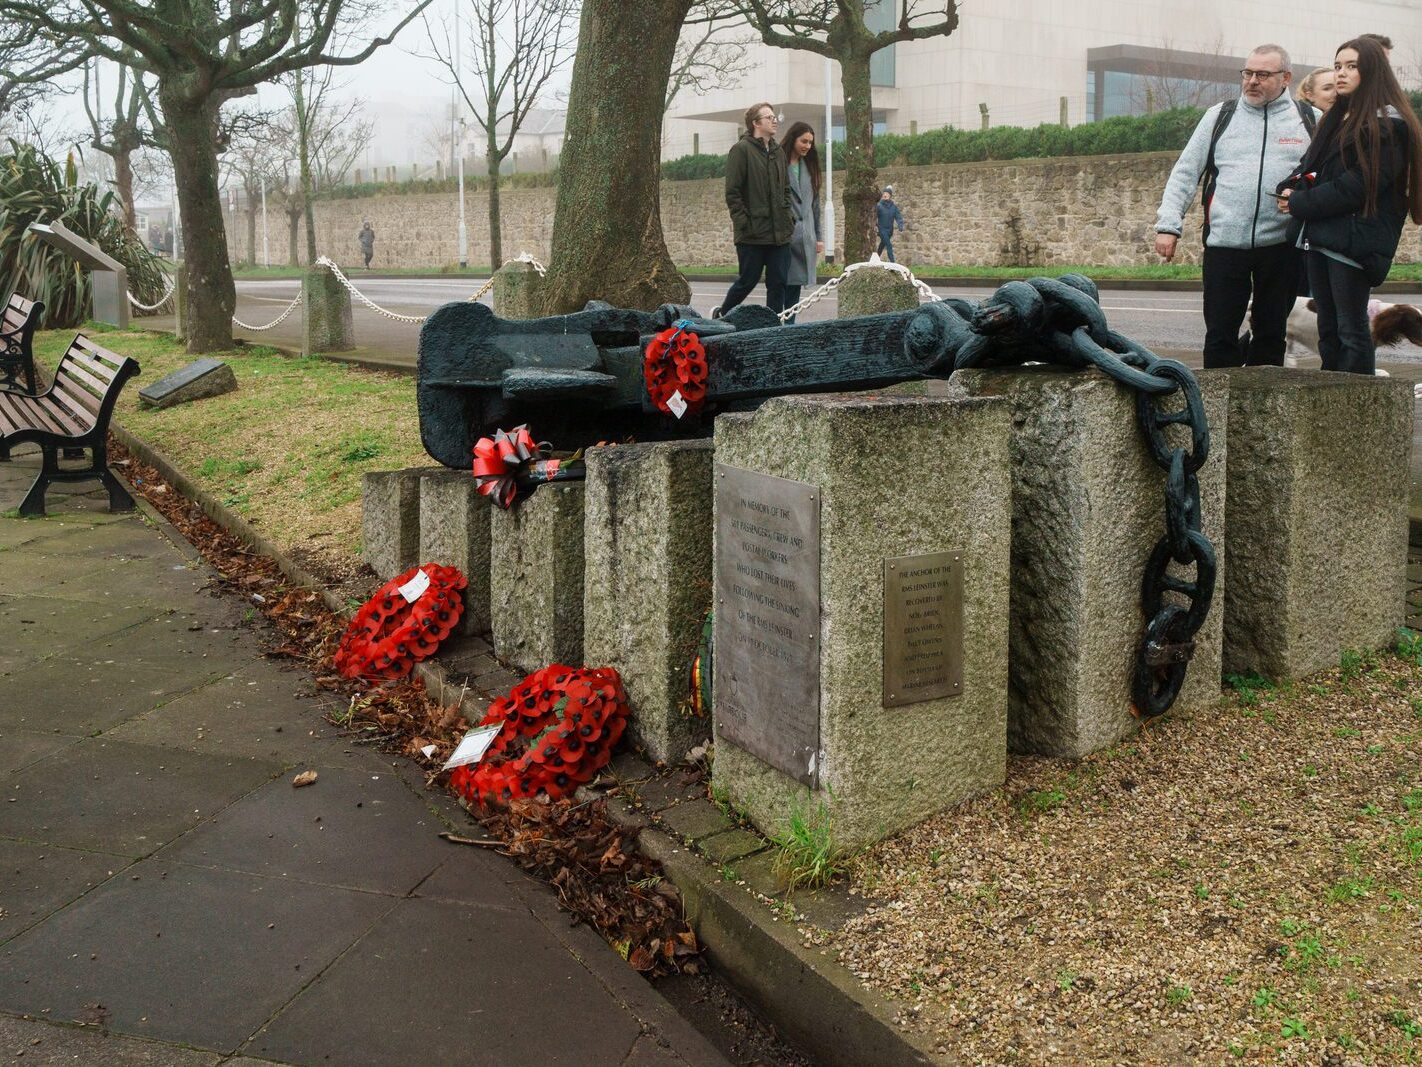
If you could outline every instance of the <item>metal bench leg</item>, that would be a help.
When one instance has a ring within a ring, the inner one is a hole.
[[[93,448],[94,464],[95,472],[108,492],[110,512],[133,512],[136,507],[134,500],[127,490],[108,467],[106,441],[100,440]]]
[[[45,496],[53,474],[57,469],[57,454],[53,446],[42,446],[43,461],[41,469],[19,507],[19,514],[23,517],[45,517]]]

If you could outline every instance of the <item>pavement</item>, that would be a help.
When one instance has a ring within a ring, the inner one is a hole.
[[[571,924],[550,890],[489,850],[444,842],[441,831],[481,834],[451,799],[425,791],[420,769],[354,743],[324,721],[329,705],[306,676],[262,655],[263,621],[240,599],[210,588],[212,575],[187,543],[153,511],[110,516],[102,492],[88,482],[51,489],[49,517],[31,521],[12,517],[39,461],[31,448],[0,467],[0,771],[0,1055],[21,1064],[211,1065],[222,1064],[563,1064],[653,1067],[726,1063],[718,1052],[592,930]],[[317,770],[315,785],[293,788],[296,772]]]

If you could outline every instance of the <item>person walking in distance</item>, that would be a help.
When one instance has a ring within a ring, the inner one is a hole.
[[[818,260],[825,247],[821,239],[822,216],[820,199],[821,169],[813,128],[803,122],[794,122],[788,130],[782,143],[787,157],[788,178],[794,227],[790,242],[790,260],[784,305],[791,308],[800,301],[803,287],[816,285]],[[795,320],[791,315],[785,322],[792,325]]]
[[[733,226],[733,235],[738,257],[739,274],[720,306],[712,311],[715,318],[741,304],[765,276],[768,308],[778,313],[784,309],[790,258],[790,242],[794,228],[785,155],[775,138],[779,120],[773,105],[763,101],[745,112],[746,131],[728,153],[725,182],[725,197]]]
[[[1296,173],[1278,185],[1278,209],[1295,220],[1293,231],[1305,253],[1310,286],[1316,308],[1323,369],[1371,375],[1375,369],[1375,351],[1368,311],[1370,288],[1386,280],[1408,215],[1422,223],[1422,126],[1397,80],[1382,44],[1371,34],[1345,41],[1334,57],[1337,101],[1320,126],[1315,140]]]
[[[1198,184],[1204,178],[1203,310],[1206,328],[1203,365],[1208,368],[1255,364],[1283,365],[1286,343],[1286,324],[1299,284],[1298,254],[1286,233],[1288,218],[1277,208],[1273,192],[1295,169],[1307,148],[1318,117],[1312,106],[1289,97],[1290,61],[1285,48],[1268,43],[1252,50],[1241,73],[1242,95],[1206,110],[1171,173],[1156,218],[1155,252],[1168,262],[1175,257],[1186,210]],[[1241,343],[1240,330],[1253,294],[1250,340]]]
[[[367,219],[358,235],[359,244],[363,255],[365,269],[369,269],[372,261],[374,251],[375,233],[370,223]]]
[[[896,224],[900,233],[904,231],[905,225],[904,218],[900,209],[893,199],[894,189],[892,185],[887,185],[882,192],[880,200],[876,205],[876,221],[879,239],[877,252],[881,254],[886,252],[890,262],[897,262],[891,240]]]

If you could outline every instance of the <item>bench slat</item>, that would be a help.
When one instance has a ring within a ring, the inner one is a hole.
[[[37,401],[38,405],[65,428],[65,432],[73,436],[82,436],[94,426],[95,418],[87,412],[82,414],[72,411],[62,403],[52,394]]]
[[[0,409],[4,410],[13,428],[10,432],[28,429],[35,429],[69,436],[56,420],[46,417],[34,398],[6,392],[0,392]]]
[[[61,362],[56,374],[56,383],[63,378],[71,378],[82,387],[86,387],[96,394],[95,401],[109,389],[110,381],[103,381],[90,374],[85,364],[80,361],[66,356],[65,360]]]
[[[86,368],[99,375],[107,381],[112,379],[122,361],[122,358],[79,335],[71,346],[67,355],[81,359]]]
[[[54,389],[48,394],[48,398],[57,406],[62,407],[87,428],[91,426],[98,420],[100,405],[96,403],[91,405],[79,402],[78,395],[63,389]]]

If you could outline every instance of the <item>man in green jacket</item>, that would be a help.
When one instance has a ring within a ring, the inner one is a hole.
[[[778,313],[783,310],[790,260],[790,240],[794,229],[786,162],[781,146],[774,140],[779,120],[772,104],[760,102],[745,112],[746,132],[728,153],[724,193],[733,224],[740,273],[720,306],[711,312],[715,318],[740,304],[766,275],[767,307]]]

